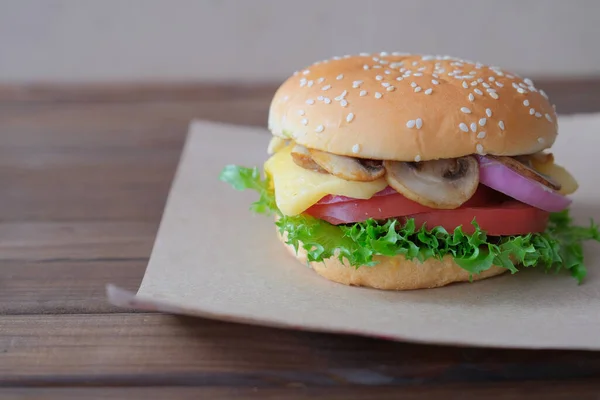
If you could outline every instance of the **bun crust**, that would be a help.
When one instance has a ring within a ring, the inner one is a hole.
[[[375,260],[379,262],[376,266],[371,267],[365,266],[357,269],[343,264],[336,258],[330,258],[320,262],[312,262],[308,263],[315,272],[328,280],[351,286],[359,286],[384,290],[404,290],[427,289],[445,286],[452,283],[469,281],[469,273],[457,265],[449,255],[440,260],[430,258],[422,263],[410,261],[402,256],[389,257],[375,256]],[[473,282],[499,275],[508,270],[494,265],[493,267],[473,277]],[[285,243],[280,235],[279,238],[293,256],[303,264],[307,264],[306,251],[299,247],[298,255],[292,246]]]
[[[269,128],[275,136],[292,139],[304,146],[342,155],[382,160],[415,161],[460,157],[471,154],[518,155],[534,153],[551,147],[556,138],[558,128],[556,113],[544,92],[536,88],[531,80],[494,67],[450,57],[391,54],[386,53],[364,54],[332,59],[316,63],[296,73],[280,86],[271,103],[269,114]]]

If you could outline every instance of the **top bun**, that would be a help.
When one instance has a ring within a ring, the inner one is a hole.
[[[282,84],[272,100],[269,115],[269,128],[275,136],[292,139],[303,146],[342,155],[381,160],[416,161],[459,157],[471,154],[516,155],[531,154],[551,147],[556,138],[558,127],[556,113],[544,92],[536,88],[531,80],[498,68],[447,56],[430,56],[383,53],[339,57],[316,63],[296,73]]]

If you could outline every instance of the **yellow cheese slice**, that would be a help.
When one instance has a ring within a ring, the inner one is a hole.
[[[338,195],[361,199],[368,199],[388,185],[384,178],[371,182],[365,182],[347,181],[332,175],[320,173],[305,169],[295,164],[290,156],[292,146],[287,146],[279,151],[266,161],[264,165],[265,172],[271,177],[274,188],[276,203],[278,207],[284,215],[291,216],[300,214],[313,205],[326,195]]]

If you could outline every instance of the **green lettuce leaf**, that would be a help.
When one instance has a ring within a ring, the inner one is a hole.
[[[408,259],[422,261],[432,258],[440,259],[449,255],[461,267],[473,275],[478,274],[496,265],[507,269],[514,273],[518,272],[518,267],[538,267],[547,272],[568,271],[580,284],[586,276],[583,252],[583,242],[589,240],[600,241],[598,226],[592,220],[587,227],[574,225],[568,210],[551,214],[546,232],[514,236],[490,237],[473,220],[474,232],[466,235],[460,226],[450,232],[441,227],[428,228],[424,225],[418,228],[412,218],[402,225],[395,219],[380,221],[371,219],[361,222],[342,225],[334,225],[307,215],[285,216],[277,209],[274,193],[268,177],[262,178],[258,169],[227,165],[219,177],[238,190],[252,189],[258,192],[260,198],[250,206],[255,213],[279,216],[275,223],[281,234],[287,233],[287,242],[297,250],[301,247],[308,252],[308,262],[320,262],[331,257],[336,257],[354,267],[377,265],[375,256],[391,256],[402,255]]]

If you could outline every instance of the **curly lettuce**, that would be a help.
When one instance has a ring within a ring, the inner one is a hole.
[[[289,216],[283,215],[277,207],[269,177],[262,178],[259,169],[228,165],[221,172],[220,179],[238,190],[252,189],[258,192],[260,198],[249,207],[254,212],[266,215],[275,215],[279,217],[275,223],[281,233],[286,233],[287,241],[297,252],[300,247],[307,251],[309,262],[319,262],[331,257],[336,257],[355,268],[376,265],[375,256],[391,256],[402,255],[408,259],[422,261],[432,258],[440,259],[450,254],[458,266],[473,274],[478,274],[496,265],[507,269],[513,273],[518,272],[518,267],[537,267],[547,272],[568,271],[580,284],[586,276],[583,252],[583,242],[589,240],[600,241],[598,226],[592,220],[589,226],[575,226],[567,210],[551,214],[546,232],[512,236],[488,237],[473,219],[474,233],[466,234],[460,226],[450,232],[440,226],[429,228],[425,226],[417,227],[412,218],[401,224],[398,220],[392,219],[381,221],[371,219],[361,222],[342,225],[334,225],[307,215]]]

